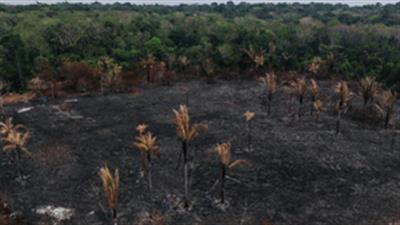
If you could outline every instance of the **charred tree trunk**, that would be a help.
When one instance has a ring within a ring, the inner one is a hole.
[[[222,204],[225,204],[225,187],[226,171],[226,167],[222,162],[221,164],[221,179],[220,196],[220,200]]]
[[[252,142],[251,144],[252,140],[251,134],[252,128],[252,126],[251,122],[252,124],[251,120],[249,121],[248,122],[248,126],[247,137],[248,147],[248,151],[251,151],[252,147]]]
[[[386,112],[384,124],[384,129],[388,129],[389,126],[390,116],[391,113],[389,109],[387,109]]]
[[[117,209],[115,208],[113,208],[112,211],[112,217],[113,225],[118,225],[117,213]]]
[[[299,95],[299,105],[298,116],[301,117],[302,115],[303,101],[303,95]]]
[[[188,161],[187,146],[187,142],[185,141],[183,141],[183,146],[182,144],[183,149],[182,149],[184,165],[184,186],[185,192],[184,207],[187,208],[189,207],[189,189],[188,168]]]
[[[341,111],[343,110],[339,109],[338,112],[336,124],[336,134],[339,134],[340,132],[341,115]]]
[[[152,177],[151,175],[152,171],[152,167],[151,156],[150,152],[147,152],[147,174],[148,178],[149,194],[151,199],[152,195]]]
[[[271,106],[272,98],[272,94],[270,91],[268,94],[267,109],[267,114],[270,115],[271,115]]]

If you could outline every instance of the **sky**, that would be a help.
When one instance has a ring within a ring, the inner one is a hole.
[[[330,3],[343,3],[348,4],[353,6],[355,5],[359,5],[374,4],[379,2],[383,4],[394,4],[400,0],[383,0],[379,1],[373,0],[231,0],[236,3],[242,2],[255,3],[278,3],[283,2],[292,3],[296,2],[305,3],[315,2]],[[97,0],[98,2],[105,3],[113,3],[117,1],[122,3],[127,2],[134,4],[159,4],[174,5],[182,3],[189,4],[194,4],[198,3],[201,4],[205,4],[214,2],[223,3],[227,2],[227,0]],[[0,3],[11,4],[15,5],[16,4],[34,4],[37,2],[43,3],[47,3],[51,4],[52,3],[63,2],[76,3],[80,2],[85,3],[91,3],[96,0],[0,0]]]

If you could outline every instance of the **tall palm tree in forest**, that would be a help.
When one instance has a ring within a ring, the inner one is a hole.
[[[177,136],[181,139],[182,145],[182,150],[181,154],[183,155],[184,169],[184,188],[185,192],[184,207],[187,208],[189,207],[189,180],[188,173],[189,175],[188,166],[188,145],[193,139],[199,135],[199,130],[207,130],[207,125],[198,123],[194,124],[190,124],[189,110],[186,105],[180,105],[179,110],[173,110],[175,117],[175,121]],[[180,156],[178,160],[180,161]]]

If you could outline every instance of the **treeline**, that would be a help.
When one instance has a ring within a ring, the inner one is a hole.
[[[57,79],[66,76],[75,76],[98,67],[102,59],[112,60],[119,70],[127,76],[150,73],[150,68],[169,71],[168,75],[178,74],[183,76],[204,75],[211,76],[223,74],[233,76],[262,74],[266,71],[295,71],[305,73],[313,73],[322,77],[339,76],[346,79],[373,76],[388,86],[400,88],[400,4],[383,6],[379,4],[361,7],[350,7],[346,5],[312,4],[234,4],[230,1],[226,4],[163,6],[158,5],[144,6],[125,4],[102,5],[98,3],[88,5],[82,4],[71,4],[16,6],[0,5],[0,77],[11,84],[12,90],[24,90],[31,79],[37,75]],[[76,64],[80,68],[72,68]]]

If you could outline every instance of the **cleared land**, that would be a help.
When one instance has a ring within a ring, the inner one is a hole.
[[[55,107],[71,97],[60,98],[46,103],[37,102],[15,105],[6,107],[6,114],[14,117],[14,121],[26,125],[33,134],[28,148],[33,152],[33,159],[24,159],[23,173],[26,177],[24,186],[18,182],[13,167],[4,153],[0,153],[0,192],[31,224],[47,224],[50,218],[36,214],[33,210],[48,205],[72,208],[76,211],[72,219],[61,224],[110,224],[97,171],[106,161],[111,168],[118,167],[121,173],[120,210],[120,224],[134,224],[141,213],[156,210],[167,215],[166,224],[259,224],[270,218],[274,224],[353,224],[386,224],[396,219],[400,211],[400,142],[391,147],[391,134],[381,130],[382,124],[368,125],[359,121],[350,112],[344,119],[340,136],[334,135],[335,119],[330,104],[326,104],[327,112],[323,112],[320,123],[315,123],[309,112],[309,98],[304,109],[304,116],[299,119],[288,115],[285,95],[280,91],[274,98],[272,116],[267,116],[263,100],[263,87],[255,81],[219,81],[211,86],[200,81],[178,83],[171,87],[159,86],[142,86],[136,94],[76,97],[77,101],[71,103],[72,113],[62,113]],[[208,123],[209,131],[201,134],[190,146],[194,162],[192,166],[191,180],[193,208],[189,213],[181,213],[176,207],[183,194],[183,170],[175,168],[181,145],[176,137],[172,109],[185,102],[182,87],[188,88],[191,121]],[[150,202],[145,178],[140,176],[139,151],[133,147],[136,125],[143,122],[149,124],[149,130],[157,136],[162,156],[155,161],[153,173],[154,201]],[[214,206],[214,202],[218,195],[219,164],[214,155],[210,156],[209,152],[218,142],[232,141],[233,158],[249,159],[251,165],[233,170],[227,183],[227,198],[231,206],[224,212]],[[242,115],[246,110],[255,111],[253,131],[253,152],[246,152],[246,124]],[[323,91],[327,97],[334,95],[328,90],[331,86],[323,82]],[[27,106],[35,106],[31,111],[17,114],[17,110]],[[354,104],[355,109],[361,107],[361,99]],[[298,105],[294,102],[294,111]]]

